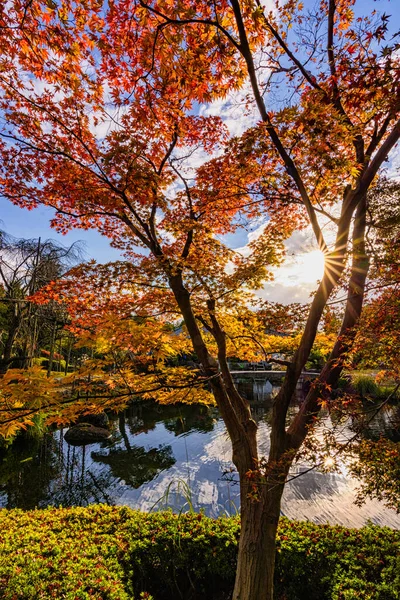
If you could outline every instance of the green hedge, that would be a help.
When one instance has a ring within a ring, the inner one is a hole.
[[[234,580],[239,522],[237,518],[210,519],[200,514],[175,515],[170,512],[148,514],[121,507],[94,505],[87,508],[50,509],[25,512],[21,510],[0,510],[0,598],[7,600],[63,599],[72,600],[128,600],[153,597],[157,600],[185,599],[220,600],[229,598]],[[276,597],[280,600],[346,600],[355,599],[394,600],[400,598],[400,533],[387,528],[369,526],[358,530],[282,520],[279,531],[276,576]]]

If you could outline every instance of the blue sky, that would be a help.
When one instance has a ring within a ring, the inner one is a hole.
[[[57,241],[64,245],[69,245],[79,240],[84,242],[84,260],[89,260],[94,258],[100,262],[106,262],[120,259],[121,255],[118,251],[110,247],[108,240],[96,231],[92,230],[75,230],[70,232],[65,235],[58,234],[55,230],[50,228],[49,223],[54,213],[53,210],[47,207],[40,207],[31,211],[17,207],[7,200],[1,197],[0,202],[1,209],[0,214],[0,228],[13,236],[23,238],[35,238],[52,239]]]

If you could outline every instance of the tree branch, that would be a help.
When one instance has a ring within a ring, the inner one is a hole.
[[[240,6],[238,0],[230,0],[234,13],[239,33],[240,41],[240,51],[246,62],[248,72],[252,89],[261,118],[265,122],[267,131],[284,164],[286,170],[288,174],[294,181],[299,191],[302,200],[305,206],[320,250],[325,253],[328,249],[313,206],[309,197],[302,179],[298,170],[294,162],[285,149],[279,135],[273,126],[260,91],[256,75],[256,72],[253,58],[242,17]]]

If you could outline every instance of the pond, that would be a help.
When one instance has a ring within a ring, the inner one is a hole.
[[[0,506],[10,508],[17,507],[27,509],[52,505],[72,506],[96,503],[123,504],[144,510],[157,510],[169,506],[176,510],[188,510],[189,506],[213,516],[235,514],[239,507],[239,490],[234,473],[229,474],[232,466],[230,443],[223,423],[216,409],[204,406],[174,406],[160,407],[153,403],[132,404],[125,413],[111,418],[112,438],[106,442],[79,447],[70,446],[64,439],[65,429],[48,434],[41,440],[24,440],[5,451],[0,467]],[[312,469],[286,485],[281,512],[290,518],[311,520],[318,523],[335,523],[358,527],[370,520],[377,524],[400,528],[400,516],[377,501],[369,501],[361,508],[354,505],[356,482],[348,476],[344,466],[339,473],[322,473]],[[238,381],[239,390],[252,402],[253,413],[259,425],[261,452],[268,452],[271,397],[277,390],[264,378],[254,377]],[[375,428],[384,429],[390,422],[391,414],[386,413],[374,424]],[[306,471],[307,465],[297,465],[296,473]],[[294,412],[299,409],[296,403],[289,409]]]

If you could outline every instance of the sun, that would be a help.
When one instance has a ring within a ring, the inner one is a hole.
[[[299,280],[305,283],[313,283],[323,278],[325,256],[324,253],[317,249],[297,257],[295,266],[297,277],[298,275]]]
[[[289,255],[282,265],[277,268],[275,272],[275,283],[287,289],[288,293],[290,288],[296,288],[297,298],[300,290],[310,292],[311,290],[323,276],[324,272],[324,263],[325,257],[324,253],[317,249],[306,252],[301,252]]]

